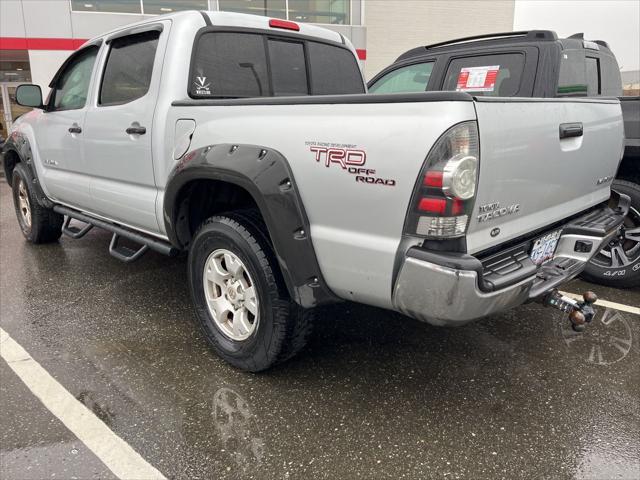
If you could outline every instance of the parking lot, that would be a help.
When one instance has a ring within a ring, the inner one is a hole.
[[[122,264],[108,254],[109,233],[95,230],[81,240],[62,238],[59,244],[35,247],[24,242],[15,218],[9,187],[2,178],[0,242],[0,327],[60,384],[148,463],[168,478],[636,478],[640,477],[640,318],[623,306],[640,306],[640,291],[616,291],[574,281],[566,290],[576,294],[590,288],[622,309],[604,308],[584,335],[573,335],[560,314],[533,304],[457,329],[438,329],[390,312],[352,304],[324,309],[309,346],[297,358],[266,373],[251,375],[233,369],[210,352],[193,319],[184,258],[169,259],[151,252],[133,265]],[[0,418],[1,478],[114,478],[114,473],[60,420],[49,411],[4,361],[0,361],[2,414]]]

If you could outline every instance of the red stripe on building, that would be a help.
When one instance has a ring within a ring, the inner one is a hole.
[[[0,50],[75,50],[85,43],[86,39],[56,38],[35,38],[13,37],[0,37]]]
[[[76,50],[88,40],[85,39],[57,38],[38,38],[34,37],[30,38],[18,37],[0,37],[0,50]],[[357,56],[361,60],[366,60],[367,56],[367,49],[356,49]]]

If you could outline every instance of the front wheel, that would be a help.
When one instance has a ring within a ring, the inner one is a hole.
[[[306,342],[311,328],[311,312],[301,308],[290,299],[263,223],[255,212],[240,212],[208,218],[197,231],[190,249],[188,262],[190,289],[199,323],[208,341],[217,354],[234,366],[247,371],[261,371],[289,358],[299,351]]]
[[[632,182],[621,180],[615,180],[611,189],[630,196],[631,204],[629,212],[618,232],[617,236],[610,241],[599,253],[594,256],[583,272],[582,276],[585,280],[616,288],[630,288],[640,286],[640,186]]]
[[[19,225],[25,238],[30,242],[36,244],[47,243],[57,241],[61,236],[64,217],[56,213],[52,210],[41,206],[37,201],[29,172],[24,164],[18,163],[12,173],[12,191],[14,204]]]

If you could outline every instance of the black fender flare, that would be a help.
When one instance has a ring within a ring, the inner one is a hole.
[[[54,204],[45,194],[42,188],[37,174],[37,170],[34,164],[32,148],[28,137],[23,133],[18,131],[14,131],[5,142],[3,146],[2,151],[5,156],[4,167],[6,180],[10,183],[12,180],[12,171],[13,165],[10,165],[6,160],[7,153],[12,152],[18,156],[20,162],[27,166],[27,171],[30,176],[30,182],[35,192],[37,201],[43,208],[52,208]]]
[[[309,232],[309,222],[298,189],[286,158],[278,151],[261,146],[237,144],[220,144],[200,148],[184,155],[169,176],[164,194],[163,213],[167,235],[172,244],[181,249],[187,248],[178,231],[179,208],[178,202],[182,188],[192,181],[206,179],[221,181],[234,184],[246,190],[252,197],[258,207],[267,227],[288,291],[295,302],[306,308],[339,301],[323,279]]]

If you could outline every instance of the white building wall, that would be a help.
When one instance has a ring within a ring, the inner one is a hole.
[[[365,72],[367,79],[371,79],[379,71],[393,62],[402,53],[412,48],[456,38],[485,33],[513,31],[514,7],[514,0],[484,0],[480,1],[458,0],[364,0],[364,12],[367,40],[367,58]]]
[[[58,50],[29,50],[29,57],[32,83],[40,85],[44,99],[48,94],[49,90],[48,86],[53,76],[72,51]]]
[[[21,1],[17,0],[0,0],[0,36],[5,37],[25,37],[24,19],[22,9]]]

